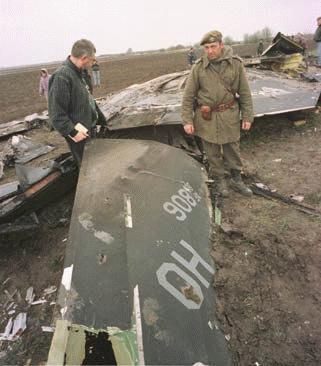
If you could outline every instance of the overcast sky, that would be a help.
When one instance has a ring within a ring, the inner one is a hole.
[[[135,51],[170,47],[179,44],[187,45],[197,43],[203,34],[212,29],[220,30],[224,37],[228,35],[237,40],[242,40],[244,33],[253,33],[267,26],[275,33],[279,31],[285,34],[301,33],[313,33],[316,28],[316,18],[321,15],[321,0],[249,0],[245,1],[229,0],[68,0],[0,0],[0,42],[1,48],[0,67],[21,65],[62,60],[69,54],[73,42],[81,38],[90,39],[96,46],[98,54],[125,52],[129,47]]]

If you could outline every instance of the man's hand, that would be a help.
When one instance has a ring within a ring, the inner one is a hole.
[[[184,127],[185,132],[189,135],[193,135],[194,133],[194,128],[193,124],[189,123],[187,124],[185,124]]]
[[[79,142],[89,137],[88,133],[81,131],[79,131],[73,138],[72,136],[73,141],[78,142]]]
[[[250,130],[251,126],[251,122],[244,120],[242,122],[242,129],[247,131]]]

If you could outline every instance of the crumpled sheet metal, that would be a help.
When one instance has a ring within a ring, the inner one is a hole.
[[[19,187],[19,181],[13,181],[2,185],[0,185],[0,202],[18,193]]]
[[[22,179],[19,183],[19,189],[17,194],[0,202],[0,224],[9,222],[14,220],[26,213],[34,212],[38,209],[43,207],[72,189],[77,184],[78,170],[74,162],[69,153],[67,154],[62,154],[46,167],[40,168],[24,167],[20,165],[19,179]]]
[[[36,143],[31,140],[31,139],[26,137],[22,135],[16,135],[12,137],[11,142],[15,155],[14,161],[19,164],[23,164],[28,162],[42,155],[46,154],[56,148],[52,145],[48,144]]]
[[[321,84],[314,84],[294,79],[283,78],[278,74],[271,72],[253,71],[248,72],[249,82],[253,100],[254,110],[255,117],[260,117],[264,115],[269,115],[278,114],[314,108],[318,101],[321,90]]]
[[[16,133],[20,133],[25,131],[29,129],[28,125],[27,125],[26,121],[16,120],[18,121],[12,121],[5,123],[1,123],[0,126],[0,138],[3,137],[5,137]]]
[[[297,53],[303,53],[303,47],[301,46],[293,40],[279,32],[274,38],[271,45],[262,53],[262,56],[286,55]]]
[[[20,133],[31,129],[36,127],[41,124],[48,123],[49,118],[48,113],[49,112],[45,111],[40,114],[36,113],[27,116],[22,120],[16,120],[4,123],[0,123],[0,138],[10,136],[10,135]]]
[[[306,73],[302,73],[302,77],[304,77],[307,81],[312,82],[321,82],[321,73],[316,72],[312,73],[314,72],[304,72]]]
[[[111,130],[154,125],[171,124],[181,124],[180,116],[181,102],[184,84],[189,71],[184,71],[165,75],[141,84],[133,85],[109,97],[99,105],[108,122],[108,128]]]
[[[25,190],[29,187],[47,176],[56,169],[55,164],[52,160],[48,165],[50,166],[46,167],[34,167],[26,166],[22,164],[17,164],[15,165],[16,175],[18,179],[20,186],[23,189],[21,190]]]
[[[117,130],[147,126],[173,125],[181,124],[181,105],[184,88],[189,71],[184,71],[176,73],[165,75],[142,84],[131,86],[113,95],[109,96],[106,100],[101,102],[100,106],[107,120],[107,125],[110,130]],[[254,112],[255,117],[258,117],[269,114],[275,114],[311,108],[315,107],[321,91],[321,86],[317,84],[313,88],[309,83],[302,81],[288,79],[275,72],[247,70],[250,87],[253,96]]]

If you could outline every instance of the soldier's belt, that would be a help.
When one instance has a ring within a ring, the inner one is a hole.
[[[223,103],[218,105],[214,107],[203,105],[200,106],[200,109],[203,119],[207,120],[211,120],[212,114],[212,112],[222,112],[226,110],[231,108],[234,105],[235,101],[236,100],[231,100],[231,101],[227,103]]]

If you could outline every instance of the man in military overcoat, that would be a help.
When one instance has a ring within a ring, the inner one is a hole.
[[[230,187],[244,195],[250,196],[252,192],[243,182],[241,176],[242,165],[239,148],[240,132],[240,119],[243,130],[249,130],[253,121],[253,107],[251,94],[242,61],[239,57],[233,55],[231,47],[225,46],[222,41],[222,34],[218,31],[211,31],[204,35],[201,42],[205,52],[204,56],[198,60],[192,69],[188,78],[184,92],[182,107],[182,120],[186,134],[195,134],[202,139],[204,150],[207,156],[210,168],[210,174],[214,180],[217,193],[224,197],[228,197],[228,187],[224,175],[226,166],[231,172]]]

